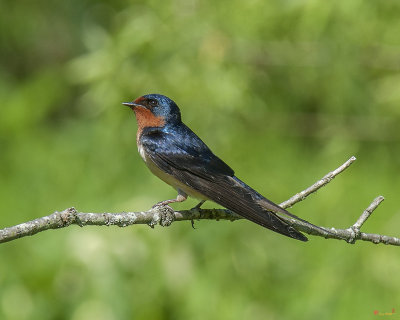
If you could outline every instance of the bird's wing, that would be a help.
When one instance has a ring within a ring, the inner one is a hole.
[[[286,211],[263,197],[240,180],[234,176],[233,170],[220,159],[212,153],[208,147],[193,133],[190,130],[190,134],[178,136],[186,141],[176,139],[175,135],[169,135],[166,138],[164,134],[159,134],[153,135],[150,139],[144,135],[141,142],[146,149],[147,156],[162,170],[213,201],[262,226],[287,236],[293,238],[303,241],[308,241],[306,237],[291,226],[274,213],[281,210]]]

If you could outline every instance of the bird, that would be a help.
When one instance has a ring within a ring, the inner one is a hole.
[[[165,206],[173,203],[185,201],[190,196],[202,201],[195,207],[199,209],[205,201],[210,200],[255,223],[285,236],[305,242],[308,238],[290,225],[279,215],[283,215],[301,221],[304,225],[320,228],[290,213],[278,205],[263,196],[245,183],[236,176],[234,170],[212,152],[208,146],[187,126],[182,122],[180,109],[175,102],[166,96],[159,94],[146,94],[130,102],[121,103],[134,111],[138,127],[136,137],[138,152],[151,172],[159,178],[177,190],[177,198],[159,202],[153,206]]]

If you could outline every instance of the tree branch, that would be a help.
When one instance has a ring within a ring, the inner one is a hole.
[[[194,208],[190,210],[175,211],[167,205],[163,207],[156,207],[147,211],[137,212],[107,213],[85,213],[79,212],[74,208],[69,208],[59,212],[14,226],[6,228],[0,230],[0,243],[3,243],[27,236],[36,234],[49,229],[57,229],[67,227],[74,224],[82,227],[90,225],[105,226],[115,225],[120,227],[124,227],[135,224],[146,224],[152,227],[158,224],[165,226],[170,225],[173,221],[198,220],[208,219],[211,220],[228,220],[232,221],[242,219],[242,217],[237,214],[225,209],[200,209]],[[400,246],[400,240],[399,238],[376,234],[362,233],[360,229],[373,212],[385,198],[380,196],[373,201],[352,226],[346,229],[340,229],[321,227],[311,227],[295,219],[284,216],[279,216],[298,230],[310,235],[333,239],[345,240],[349,243],[354,243],[358,240],[369,241],[376,244],[381,243]],[[308,196],[329,183],[335,177],[349,167],[357,158],[352,157],[342,165],[319,180],[311,186],[295,195],[286,201],[283,202],[279,205],[284,208],[290,207],[303,200]]]

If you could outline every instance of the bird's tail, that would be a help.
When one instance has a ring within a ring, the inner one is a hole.
[[[317,226],[289,212],[278,205],[267,199],[236,177],[232,177],[238,184],[242,186],[243,190],[246,190],[253,200],[255,202],[266,211],[268,212],[268,215],[271,215],[277,218],[287,226],[286,228],[290,227],[288,236],[298,239],[298,240],[307,241],[307,238],[303,234],[296,230],[295,231],[295,236],[293,236],[293,229],[287,221],[289,219],[294,219],[298,224],[302,225],[303,229],[308,230],[313,230],[319,233],[327,235],[332,234],[327,230]],[[263,219],[260,217],[262,221]],[[257,223],[259,222],[253,221]]]
[[[217,182],[218,187],[213,189],[209,196],[213,201],[242,216],[247,219],[273,231],[292,238],[303,241],[308,241],[307,237],[295,229],[281,217],[278,214],[286,215],[307,224],[310,224],[306,221],[298,218],[267,199],[236,177],[229,176],[224,179]]]

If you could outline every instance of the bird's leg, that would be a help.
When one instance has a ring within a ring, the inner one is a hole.
[[[191,209],[191,210],[200,209],[200,207],[207,201],[205,200],[201,200],[196,206]]]
[[[186,200],[187,200],[188,195],[184,192],[183,191],[178,189],[178,194],[176,198],[177,199],[171,199],[162,201],[155,204],[152,208],[154,208],[158,206],[165,206],[171,204],[171,203],[182,202]]]

